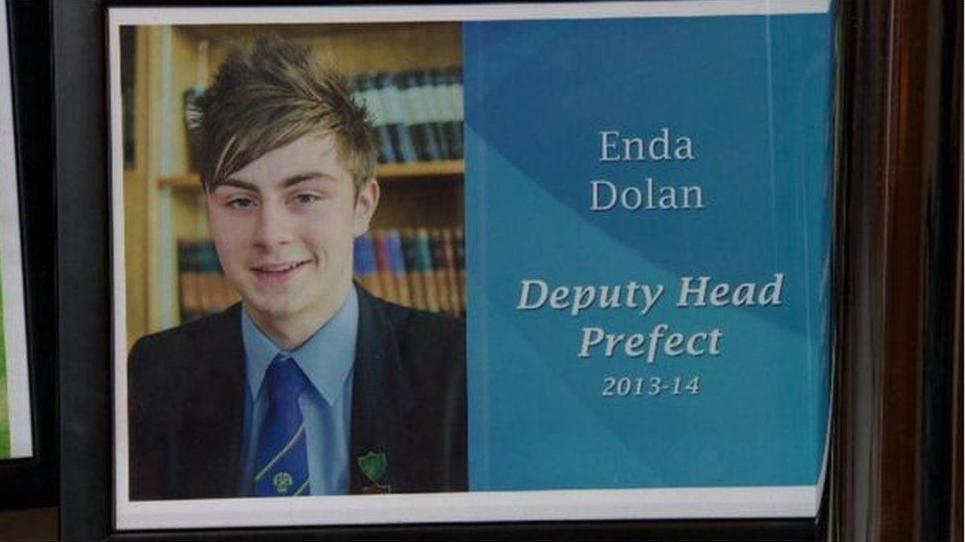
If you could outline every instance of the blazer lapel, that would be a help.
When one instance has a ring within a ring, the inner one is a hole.
[[[189,424],[188,438],[183,442],[185,457],[190,458],[186,483],[192,488],[191,492],[207,497],[229,497],[238,495],[244,418],[245,386],[245,353],[241,335],[240,304],[236,304],[215,318],[207,336],[197,338],[197,377],[189,380],[185,408],[192,409],[184,423]]]
[[[404,478],[404,471],[400,469],[393,470],[393,458],[405,458],[408,454],[400,427],[413,407],[413,396],[408,376],[401,365],[397,342],[390,322],[381,304],[361,288],[357,288],[359,303],[359,322],[353,380],[351,443],[350,448],[350,493],[363,493],[377,484],[365,475],[359,466],[359,459],[370,453],[385,454],[387,467],[385,476],[379,483],[393,490],[407,487],[412,484]]]

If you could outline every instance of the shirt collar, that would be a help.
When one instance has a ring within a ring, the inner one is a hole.
[[[339,310],[300,347],[290,352],[280,348],[260,329],[250,316],[246,308],[242,310],[241,327],[246,356],[246,374],[251,396],[256,399],[268,367],[277,354],[290,355],[306,375],[311,383],[331,406],[338,398],[344,389],[344,384],[354,364],[356,342],[358,330],[358,300],[354,284]]]

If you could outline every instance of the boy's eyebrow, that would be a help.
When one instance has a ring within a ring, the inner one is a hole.
[[[300,183],[312,180],[335,180],[331,175],[319,172],[305,172],[288,177],[281,182],[282,188],[287,188]],[[216,186],[231,186],[238,188],[256,192],[260,192],[259,188],[256,184],[238,179],[233,177],[228,177]]]
[[[333,181],[335,178],[328,174],[313,171],[298,174],[290,177],[281,182],[283,188],[287,188],[306,181],[313,180]]]
[[[222,186],[230,186],[238,188],[257,192],[259,191],[258,187],[254,184],[234,178],[228,177],[221,182],[214,186],[213,191]]]

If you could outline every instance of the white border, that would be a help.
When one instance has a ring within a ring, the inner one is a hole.
[[[24,294],[24,285],[23,281],[18,190],[12,100],[12,84],[5,1],[0,8],[0,191],[0,206],[0,226],[2,250],[2,266],[3,310],[8,408],[10,431],[10,458],[25,458],[33,455],[30,389],[27,355]]]
[[[558,521],[634,519],[762,518],[815,517],[818,494],[814,485],[764,488],[718,488],[597,490],[442,493],[434,494],[301,497],[296,499],[254,498],[130,502],[118,507],[117,529],[241,527],[277,527],[305,525],[394,524],[451,522],[458,523],[494,521]]]
[[[262,499],[252,498],[130,502],[129,487],[126,344],[126,309],[122,153],[115,148],[112,156],[113,275],[114,279],[115,453],[116,527],[122,529],[188,528],[505,521],[688,518],[814,518],[820,504],[820,486],[804,486],[603,490],[572,490],[352,496],[304,497],[297,499]],[[111,132],[115,147],[122,142],[119,37],[119,25],[285,24],[290,23],[519,20],[526,19],[593,19],[639,17],[677,17],[827,13],[831,0],[687,0],[679,1],[534,4],[268,8],[112,8],[109,13]]]
[[[161,25],[248,24],[293,24],[339,22],[408,22],[511,20],[542,19],[596,19],[642,17],[679,17],[827,13],[831,0],[670,0],[672,1],[567,3],[546,4],[516,3],[493,5],[427,5],[281,8],[113,8],[110,13],[111,25],[127,24]]]

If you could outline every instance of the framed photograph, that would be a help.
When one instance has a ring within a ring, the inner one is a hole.
[[[64,534],[76,538],[322,536],[581,534],[587,536],[713,536],[814,538],[819,528],[831,433],[836,13],[829,1],[484,4],[415,6],[159,6],[84,2],[54,8],[58,77],[71,82],[58,97],[59,209],[61,227],[62,285],[87,284],[61,312],[63,354],[65,438],[78,445],[64,478]],[[107,499],[86,499],[84,488],[100,488]],[[83,181],[64,174],[68,166],[84,172]]]
[[[41,6],[28,6],[21,2],[4,2],[0,11],[0,184],[2,194],[0,249],[0,372],[0,508],[52,505],[55,501],[56,469],[54,358],[55,314],[51,312],[54,252],[49,241],[52,226],[28,224],[26,217],[32,213],[51,213],[52,193],[47,169],[50,137],[44,130],[44,121],[49,119],[49,103],[44,97],[45,89],[31,96],[32,90],[44,87],[50,81],[41,73],[28,73],[26,63],[29,54],[41,54],[48,46],[43,42],[48,34],[43,20],[47,11]]]

